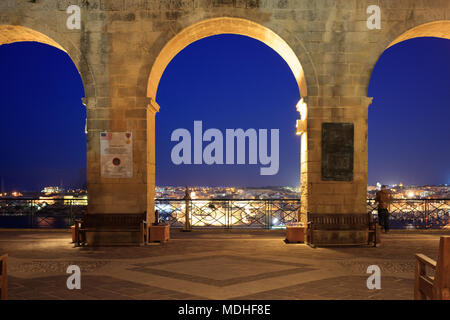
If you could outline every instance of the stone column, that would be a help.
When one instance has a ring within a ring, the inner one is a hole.
[[[307,97],[303,97],[297,105],[297,110],[300,114],[300,119],[297,123],[297,133],[300,137],[300,155],[301,153],[300,162],[301,162],[300,167],[301,172],[300,175],[300,183],[301,189],[300,194],[301,206],[298,219],[299,222],[307,223],[308,203],[309,196],[308,175],[308,144],[307,121],[307,113],[308,109],[307,102]]]
[[[301,148],[306,148],[308,154],[302,160],[302,203],[302,211],[308,213],[308,220],[321,226],[313,233],[313,243],[318,245],[341,244],[360,244],[365,242],[365,219],[367,215],[366,197],[367,187],[367,109],[372,99],[364,97],[347,98],[339,97],[330,97],[327,102],[323,98],[309,99],[308,106],[307,135],[301,140],[308,145]],[[338,153],[331,156],[322,148],[329,148],[324,144],[328,123],[336,126],[352,133],[348,138],[345,134],[344,142],[353,140],[353,152],[340,153],[338,145],[332,146],[337,148]],[[337,164],[341,161],[346,162],[353,160],[352,170],[341,169]],[[335,175],[330,177],[327,173],[328,165],[335,169]]]
[[[155,144],[155,123],[156,113],[159,112],[160,108],[156,101],[154,99],[150,99],[150,102],[147,109],[147,221],[149,226],[154,222],[155,200],[155,189],[156,167],[155,155],[156,151]]]

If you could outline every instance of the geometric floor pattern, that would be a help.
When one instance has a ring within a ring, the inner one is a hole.
[[[413,299],[415,253],[423,253],[433,259],[437,258],[440,235],[449,233],[441,232],[392,232],[382,237],[382,243],[377,247],[355,247],[313,248],[299,244],[285,244],[283,231],[242,231],[238,232],[214,231],[199,231],[188,233],[173,231],[169,243],[137,247],[74,248],[70,241],[71,234],[66,231],[46,231],[0,230],[0,254],[9,253],[8,267],[9,299],[80,300],[102,299],[173,300],[231,299],[262,300],[381,299]],[[66,284],[67,277],[66,268],[74,264],[81,268],[81,290],[68,290]],[[368,277],[367,266],[378,265],[382,273],[380,290],[368,290],[366,283]]]
[[[172,260],[156,263],[141,264],[137,267],[128,270],[148,273],[175,279],[184,280],[219,287],[223,287],[255,281],[273,278],[282,275],[291,275],[314,270],[304,264],[263,259],[224,255],[217,255],[198,258]]]

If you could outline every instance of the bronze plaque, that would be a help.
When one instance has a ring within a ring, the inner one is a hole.
[[[354,123],[323,123],[322,128],[322,180],[327,181],[353,181],[353,169],[354,147]]]

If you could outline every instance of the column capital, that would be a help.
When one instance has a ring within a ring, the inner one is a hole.
[[[159,112],[160,108],[159,104],[152,98],[149,98],[149,103],[147,107],[148,110],[154,112],[152,113],[156,113]]]
[[[307,101],[308,103],[307,97],[305,97],[300,99],[296,107],[298,112],[300,113],[301,120],[306,120],[307,118],[307,114],[308,110]]]
[[[98,105],[97,104],[96,98],[82,97],[81,100],[82,100],[82,104],[87,108],[94,108]]]
[[[363,107],[364,105],[367,109],[373,102],[373,99],[375,98],[371,97],[362,97],[361,102],[362,100]]]

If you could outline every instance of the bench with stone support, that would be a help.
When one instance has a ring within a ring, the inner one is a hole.
[[[0,300],[7,300],[8,298],[8,289],[7,268],[7,261],[8,255],[6,254],[1,256],[0,257]]]
[[[415,284],[414,295],[415,300],[450,300],[450,237],[440,237],[439,253],[437,262],[422,254],[416,254]],[[427,271],[434,271],[434,275],[429,275]]]
[[[372,243],[375,248],[380,241],[380,230],[370,214],[308,214],[307,243],[312,246],[352,245],[368,245]]]
[[[78,246],[87,244],[88,246],[115,245],[145,245],[145,227],[146,213],[138,214],[115,214],[89,214],[85,215],[84,219],[76,221],[75,226],[75,245]]]

